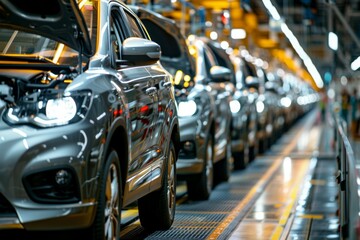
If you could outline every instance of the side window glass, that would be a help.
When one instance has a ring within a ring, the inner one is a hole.
[[[113,57],[114,55],[114,60],[116,60],[120,59],[120,38],[119,33],[117,29],[113,20],[115,19],[112,19],[110,27],[110,40],[112,49]]]
[[[206,54],[204,54],[204,60],[207,73],[208,74],[210,74],[210,70],[212,66],[208,58],[208,55]]]
[[[131,28],[132,37],[135,37],[144,38],[144,35],[137,21],[131,14],[126,11],[125,10],[125,14],[127,18]]]
[[[205,51],[207,58],[208,58],[211,65],[211,66],[218,65],[219,65],[217,62],[217,61],[215,57],[210,50],[206,47],[205,46]]]
[[[257,76],[255,67],[251,64],[249,63],[247,64],[246,65],[247,69],[249,74],[250,75],[254,77],[256,77]]]
[[[110,35],[111,51],[113,55],[114,65],[116,60],[120,59],[121,54],[120,49],[121,49],[121,45],[125,38],[125,33],[124,33],[120,23],[120,13],[118,8],[114,7],[111,12],[110,20],[109,21]]]
[[[210,72],[210,70],[212,66],[218,65],[214,57],[205,46],[204,48],[204,55],[206,56],[204,56],[207,72],[208,70],[208,75]]]

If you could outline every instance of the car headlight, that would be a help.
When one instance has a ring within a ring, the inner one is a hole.
[[[290,98],[288,97],[285,97],[281,98],[280,102],[282,106],[287,108],[291,106],[291,102],[292,103]]]
[[[256,109],[258,113],[262,113],[264,111],[265,107],[264,103],[261,101],[257,101],[256,104]]]
[[[53,99],[49,99],[46,105],[45,111],[47,116],[48,120],[52,120],[66,122],[70,121],[75,115],[77,111],[77,107],[74,98],[70,97],[61,97],[63,98]]]
[[[84,118],[89,108],[91,101],[91,93],[88,91],[74,92],[62,94],[58,92],[47,91],[40,93],[36,93],[23,97],[20,102],[16,105],[7,109],[4,115],[4,120],[11,124],[32,124],[41,127],[48,127],[59,126],[79,121]]]
[[[235,114],[239,112],[241,108],[241,106],[240,102],[236,100],[232,100],[231,102],[230,100],[230,109],[233,114]]]
[[[184,117],[193,116],[196,112],[197,111],[197,107],[196,103],[192,100],[188,101],[183,101],[179,102],[178,107],[178,116],[180,117]]]

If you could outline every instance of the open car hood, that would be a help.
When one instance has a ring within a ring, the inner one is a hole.
[[[0,0],[0,27],[3,27],[32,33],[46,37],[62,43],[87,56],[91,56],[92,52],[91,43],[86,25],[82,13],[81,13],[75,0],[30,0],[26,1],[22,0]]]

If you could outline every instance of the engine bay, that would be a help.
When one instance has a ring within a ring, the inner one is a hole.
[[[63,70],[56,74],[51,71],[38,70],[20,69],[0,69],[0,98],[1,102],[0,106],[3,107],[4,105],[11,106],[15,106],[20,103],[24,104],[28,103],[32,103],[38,101],[40,96],[45,96],[49,94],[57,94],[62,93],[68,84],[72,82],[72,79],[78,74],[73,73]]]

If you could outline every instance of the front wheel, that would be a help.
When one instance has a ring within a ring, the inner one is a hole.
[[[98,198],[98,202],[96,211],[96,215],[90,232],[91,236],[87,239],[97,240],[110,239],[118,239],[120,231],[121,211],[121,199],[122,194],[120,168],[119,159],[116,151],[111,151],[107,158],[106,162],[101,174],[100,183],[100,192]]]
[[[203,169],[201,173],[189,177],[187,181],[187,187],[189,198],[195,200],[207,200],[211,193],[213,186],[213,182],[214,178],[213,173],[213,151],[214,153],[212,137],[210,135],[206,141],[206,145],[204,160],[204,165]]]
[[[170,142],[167,158],[164,162],[164,166],[162,180],[162,187],[158,190],[147,195],[138,200],[138,204],[139,216],[141,224],[145,229],[152,230],[166,230],[170,228],[174,220],[175,213],[176,195],[176,165],[175,167],[176,156],[175,149],[172,142]]]
[[[236,152],[233,153],[234,163],[234,168],[237,169],[245,169],[247,166],[250,160],[249,156],[250,146],[249,148],[247,141],[244,145],[244,149],[242,151]]]
[[[228,181],[228,179],[229,179],[234,166],[233,167],[233,162],[231,144],[231,139],[230,134],[227,139],[226,150],[225,149],[226,153],[225,156],[221,161],[217,163],[216,170],[216,181],[220,182],[223,181]]]

